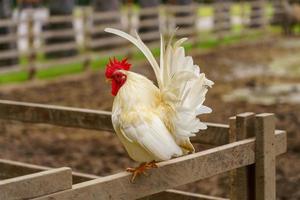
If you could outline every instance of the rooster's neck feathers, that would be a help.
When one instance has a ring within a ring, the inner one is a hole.
[[[143,76],[134,72],[126,71],[127,79],[125,83],[120,89],[115,99],[121,106],[124,110],[130,110],[136,108],[137,105],[141,105],[141,104],[153,107],[156,97],[159,93],[159,90],[150,80]]]

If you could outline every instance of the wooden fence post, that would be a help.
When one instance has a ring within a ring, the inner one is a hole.
[[[231,172],[231,185],[230,200],[252,200],[255,198],[254,195],[255,186],[254,185],[254,178],[255,166],[250,164],[249,166],[241,168],[236,169]],[[238,114],[236,117],[237,118],[231,117],[229,121],[230,123],[230,137],[229,135],[230,142],[238,141],[252,137],[254,134],[254,121],[255,123],[254,113],[247,113]]]
[[[83,70],[85,71],[89,69],[90,69],[91,65],[91,59],[92,59],[90,55],[91,53],[90,49],[91,37],[90,30],[91,21],[91,17],[90,13],[88,9],[84,9],[82,10],[83,16],[83,25],[84,43],[84,52],[86,56],[84,57],[83,64]]]
[[[127,31],[130,35],[133,31],[133,25],[132,21],[134,13],[133,13],[134,11],[133,4],[132,0],[129,0],[127,3],[127,12],[126,14],[128,21]],[[127,56],[128,59],[132,58],[134,54],[134,49],[131,45],[127,47],[129,48],[127,49],[129,49],[126,56]]]
[[[28,45],[29,49],[28,58],[28,66],[29,64],[28,71],[28,79],[31,80],[33,79],[36,73],[35,61],[36,57],[36,53],[34,45],[34,40],[35,36],[34,31],[34,13],[32,8],[28,13]]]
[[[274,144],[275,140],[275,119],[274,114],[265,113],[263,114],[256,115],[255,126],[256,141],[255,160],[256,164],[255,178],[256,192],[255,197],[256,195],[256,200],[275,200],[276,196],[275,163],[275,148]]]
[[[213,7],[214,11],[213,17],[214,23],[214,31],[218,38],[219,39],[223,39],[231,30],[232,29],[231,16],[230,9],[231,11],[231,0],[215,0],[214,3]]]
[[[229,175],[230,177],[230,193],[229,195],[231,200],[236,200],[236,192],[237,187],[236,178],[236,171],[238,170],[231,170]],[[236,141],[236,116],[234,116],[229,118],[229,143],[232,143]]]

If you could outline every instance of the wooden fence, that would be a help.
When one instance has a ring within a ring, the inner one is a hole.
[[[215,197],[170,189],[175,187],[200,180],[226,172],[230,173],[231,184],[230,199],[239,200],[243,199],[272,200],[276,199],[275,162],[275,158],[286,151],[286,132],[281,130],[275,130],[275,119],[273,114],[263,113],[265,114],[243,113],[229,119],[229,125],[223,124],[207,123],[208,129],[200,132],[191,139],[193,143],[210,144],[212,148],[167,161],[158,163],[158,168],[150,171],[147,177],[139,176],[134,185],[130,181],[131,173],[123,172],[103,177],[73,172],[67,167],[52,169],[45,167],[0,159],[0,199],[10,200],[14,199],[57,200],[71,199],[82,200],[119,199],[164,199],[181,200],[185,199],[200,200],[206,199],[217,200],[223,200],[227,198]],[[110,112],[58,106],[0,100],[0,119],[9,120],[14,120],[29,123],[46,123],[59,126],[98,130],[113,131]]]
[[[112,27],[124,30],[128,32],[134,32],[133,28],[137,30],[141,27],[157,26],[159,22],[160,32],[168,36],[179,26],[175,36],[179,37],[188,36],[195,45],[200,40],[202,31],[208,31],[197,28],[197,24],[202,17],[198,12],[198,8],[205,5],[201,4],[194,4],[190,5],[163,5],[159,7],[140,9],[137,14],[141,20],[137,28],[132,25],[132,18],[134,11],[130,6],[126,11],[113,11],[97,13],[91,12],[90,9],[82,9],[82,13],[81,17],[71,15],[67,16],[50,16],[43,25],[54,23],[74,23],[75,19],[82,19],[83,30],[75,30],[74,26],[68,28],[63,30],[43,30],[41,35],[37,36],[33,30],[33,25],[38,19],[33,20],[33,14],[29,13],[27,19],[19,20],[0,20],[0,27],[15,26],[22,23],[26,23],[28,27],[28,31],[26,35],[11,34],[0,38],[0,44],[10,41],[17,41],[22,38],[28,41],[29,46],[27,52],[21,52],[16,50],[0,52],[0,59],[15,58],[16,56],[20,58],[27,58],[27,64],[20,64],[12,66],[4,66],[0,67],[0,73],[23,70],[28,70],[31,78],[33,78],[36,70],[53,66],[62,65],[66,65],[72,63],[82,63],[84,68],[88,68],[92,60],[99,57],[115,55],[131,55],[133,48],[124,40],[115,36],[105,37],[95,37],[95,35],[104,34],[104,27]],[[257,9],[259,13],[254,21],[255,13],[248,13],[243,3],[240,3],[242,10],[240,15],[241,25],[239,25],[243,34],[248,30],[252,22],[262,25],[255,28],[263,29],[268,25],[266,1],[257,0],[259,1],[244,2],[248,5],[259,5],[261,9]],[[34,40],[38,38],[42,41],[53,38],[70,36],[75,38],[79,34],[83,35],[83,43],[78,44],[75,40],[65,43],[48,45],[44,43],[39,47],[34,46]],[[219,37],[224,37],[224,35],[232,33],[234,27],[231,19],[215,23],[211,33]],[[215,15],[210,17],[214,18],[231,15],[227,13],[232,11],[232,3],[213,3],[213,8],[217,11]],[[71,57],[67,57],[42,60],[40,59],[41,55],[57,51],[68,51],[75,50],[80,52]],[[151,40],[158,48],[159,38],[159,32],[154,30],[146,33],[142,33],[141,38],[147,40]],[[159,20],[146,19],[144,21],[142,16],[150,15],[154,13],[159,13]],[[121,23],[121,18],[127,18],[128,24]],[[106,19],[114,20],[114,23],[105,23]],[[187,15],[179,15],[183,12],[191,13]],[[98,20],[103,20],[103,23],[94,23]]]

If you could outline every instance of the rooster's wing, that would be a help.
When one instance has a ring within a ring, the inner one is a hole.
[[[135,160],[142,162],[147,162],[153,160],[159,161],[172,159],[170,158],[182,155],[182,151],[175,142],[172,136],[169,132],[160,118],[155,114],[151,112],[139,112],[133,111],[125,115],[127,116],[116,115],[112,116],[113,123],[116,129],[123,138],[123,142],[130,156]],[[143,153],[134,148],[137,145],[143,148],[150,156],[140,156],[136,154]],[[152,160],[140,160],[148,158],[150,157]]]

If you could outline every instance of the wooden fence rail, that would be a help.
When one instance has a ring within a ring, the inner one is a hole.
[[[255,139],[247,139],[245,140],[225,145],[190,155],[157,164],[159,167],[151,172],[150,176],[146,177],[139,177],[135,184],[130,183],[130,173],[124,172],[74,185],[71,189],[35,199],[38,200],[46,200],[83,199],[89,200],[104,199],[135,199],[140,198],[160,192],[164,190],[207,178],[227,171],[255,163]],[[286,151],[286,148],[284,143],[286,135],[282,132],[281,132],[275,136],[276,156]]]
[[[166,189],[192,182],[212,176],[237,168],[253,164],[255,161],[255,139],[252,138],[241,141],[225,145],[186,156],[159,163],[159,168],[152,170],[150,176],[146,177],[140,177],[135,184],[130,183],[130,173],[123,172],[109,176],[96,178],[92,180],[76,184],[71,187],[69,185],[65,190],[52,194],[44,193],[42,197],[38,197],[37,200],[52,199],[50,200],[79,199],[85,200],[100,199],[135,199],[161,192]],[[8,179],[0,182],[0,190],[6,191],[2,193],[6,197],[10,195],[15,195],[18,188],[13,186],[11,190],[7,190],[5,185],[14,181],[19,184],[30,181],[33,177],[39,177],[53,171],[47,171],[44,173],[39,173],[16,178]],[[275,134],[275,154],[278,155],[286,152],[286,135],[284,131],[277,131]],[[17,195],[29,195],[37,196],[31,190],[41,192],[39,189],[39,180],[36,188],[34,184],[29,184],[32,189],[23,191]],[[62,179],[67,180],[70,184],[70,177],[71,173],[68,169],[64,168],[62,170],[67,171],[69,178],[60,177],[55,179],[57,181]],[[167,191],[167,195],[165,191],[159,195],[165,197],[175,193],[182,193],[179,191]],[[202,195],[198,195],[198,199],[224,199],[222,198],[214,198]],[[197,195],[193,194],[194,198],[196,199]],[[190,194],[186,192],[185,196]],[[4,198],[8,200],[13,198]],[[50,178],[47,182],[51,180]]]
[[[19,102],[3,100],[0,100],[0,119],[13,120],[30,123],[44,123],[56,125],[60,126],[80,128],[87,129],[107,131],[113,131],[111,120],[111,113],[106,111],[100,111],[87,109],[75,108],[60,106],[46,105],[40,104]],[[229,127],[228,125],[211,123],[206,123],[209,129],[202,131],[196,136],[191,139],[196,142],[213,145],[220,145],[228,143],[228,135]]]
[[[71,168],[62,168],[54,169],[27,175],[0,181],[0,199],[6,200],[13,199],[25,199],[32,198],[65,190],[72,188],[72,181]]]
[[[286,131],[275,130],[275,122],[273,114],[264,114],[244,113],[230,118],[229,125],[212,123],[206,123],[209,129],[201,131],[191,138],[192,142],[211,145],[211,148],[200,152],[158,163],[158,168],[150,171],[149,177],[138,177],[135,184],[130,183],[130,173],[123,172],[103,177],[75,172],[68,168],[52,169],[45,167],[0,159],[0,199],[16,199],[55,200],[75,199],[81,200],[116,199],[170,199],[174,200],[193,199],[203,199],[222,200],[226,199],[169,189],[182,185],[200,180],[226,172],[230,172],[231,182],[231,190],[228,196],[233,200],[247,199],[266,200],[275,199],[276,192],[275,175],[275,158],[286,151]],[[61,126],[113,132],[111,120],[111,113],[105,111],[21,102],[0,100],[0,119],[21,121],[27,123],[44,123]],[[36,69],[53,65],[60,63],[65,64],[76,61],[84,62],[93,58],[95,54],[108,55],[121,51],[116,46],[123,45],[122,51],[126,52],[128,45],[121,40],[116,40],[113,36],[105,38],[101,37],[96,39],[93,35],[103,33],[103,28],[109,25],[99,23],[92,26],[85,25],[83,33],[86,40],[81,48],[87,53],[68,58],[64,58],[47,63],[43,63],[36,60],[36,55],[40,52],[48,52],[65,49],[77,49],[78,45],[75,41],[66,44],[46,46],[38,49],[33,47],[33,30],[29,31],[28,36],[31,49],[25,54],[29,59],[29,69]],[[188,6],[179,6],[170,5],[160,8],[141,10],[139,15],[144,15],[163,11],[167,18],[165,26],[179,23],[192,24],[186,28],[178,31],[176,36],[183,35],[193,35],[198,38],[196,29],[198,5]],[[84,22],[94,22],[101,19],[120,19],[120,13],[114,12],[94,13],[90,16],[85,14]],[[46,31],[41,34],[41,38],[45,39],[60,36],[75,36],[76,32],[73,27],[64,31]],[[267,23],[265,16],[258,12],[252,14],[252,22],[245,23],[245,27],[251,25],[248,23],[260,23],[264,28]],[[74,22],[74,15],[63,17],[51,17],[47,23]],[[0,53],[0,59],[10,57],[21,56],[17,50]],[[145,33],[141,38],[152,39],[158,42],[157,31]],[[0,26],[11,26],[18,23],[10,20],[0,21]],[[218,24],[224,30],[233,25],[227,22],[222,22]],[[184,17],[177,15],[185,10],[194,14]],[[121,23],[115,22],[114,27],[126,29]],[[265,5],[254,1],[251,5],[260,5],[265,11]],[[150,26],[154,21],[145,20],[145,26]],[[27,21],[32,29],[32,21]],[[0,42],[10,38],[0,38]],[[108,45],[115,48],[107,50]],[[18,66],[11,68],[15,70]]]
[[[98,13],[92,13],[87,9],[82,9],[84,14],[80,17],[74,15],[62,16],[50,16],[45,22],[38,19],[32,19],[33,15],[29,14],[28,19],[8,20],[0,20],[0,27],[16,26],[22,24],[26,24],[29,29],[34,29],[33,23],[40,20],[43,25],[57,23],[74,23],[75,19],[79,19],[83,20],[83,30],[76,30],[73,26],[63,30],[43,30],[40,34],[36,35],[33,30],[28,30],[27,35],[21,35],[16,33],[12,36],[6,36],[0,37],[0,43],[22,39],[27,39],[29,46],[30,52],[9,51],[0,52],[0,60],[3,59],[18,57],[27,57],[29,61],[27,66],[22,65],[10,66],[1,66],[0,73],[6,73],[10,71],[23,70],[28,70],[30,74],[36,72],[36,69],[45,68],[57,65],[79,62],[83,65],[91,63],[92,58],[102,56],[110,56],[116,54],[122,54],[131,55],[134,48],[129,48],[128,43],[114,36],[108,37],[95,37],[95,35],[104,34],[104,27],[113,27],[124,30],[129,32],[133,32],[133,28],[140,30],[149,28],[149,31],[141,33],[141,38],[147,41],[151,41],[150,47],[159,47],[159,31],[156,29],[150,30],[154,26],[159,26],[161,32],[165,35],[169,35],[175,30],[176,26],[184,26],[176,32],[176,37],[189,37],[192,42],[197,43],[199,39],[199,33],[200,29],[197,28],[197,24],[200,19],[198,13],[198,9],[203,4],[195,4],[191,5],[164,5],[159,7],[140,9],[137,15],[142,19],[136,28],[131,24],[133,15],[128,13],[134,13],[133,8],[128,8],[128,10],[119,12],[113,11]],[[250,23],[261,24],[258,28],[264,29],[268,23],[266,17],[266,4],[260,3],[260,1],[253,1],[250,5],[260,5],[262,11],[254,11],[251,15],[253,19],[251,21],[249,14],[241,14],[241,16],[243,30],[248,30]],[[64,57],[57,59],[48,59],[48,62],[40,62],[38,55],[46,54],[57,51],[66,51],[69,50],[74,50],[82,53],[70,57]],[[232,32],[232,22],[222,21],[215,23],[212,34],[221,38]],[[70,37],[77,38],[78,34],[83,37],[83,43],[79,45],[75,39],[67,43],[51,45],[43,42],[44,40],[48,40],[59,37]],[[229,3],[214,3],[213,9],[217,9],[226,6],[231,8],[233,4]],[[143,16],[151,15],[158,14],[160,18],[154,19],[143,19]],[[36,48],[34,41],[37,39],[42,42],[42,46]],[[218,16],[225,15],[227,11],[222,9],[217,12]],[[127,18],[128,24],[122,23],[121,18]],[[257,18],[254,19],[255,12],[257,12]],[[190,13],[183,16],[183,12]],[[121,47],[122,51],[115,47]],[[97,23],[102,20],[104,22]],[[113,21],[110,23],[105,21]],[[261,12],[265,13],[262,16]]]
[[[151,170],[148,177],[139,177],[134,185],[130,181],[131,173],[123,172],[103,177],[76,173],[72,174],[69,168],[54,169],[4,160],[0,160],[1,179],[6,178],[0,182],[0,198],[11,199],[16,199],[55,200],[74,199],[85,200],[108,199],[187,199],[225,199],[168,189],[182,185],[230,171],[232,181],[230,199],[254,199],[275,199],[275,157],[286,152],[286,131],[275,130],[274,114],[264,114],[244,113],[231,118],[229,126],[221,124],[207,123],[208,129],[199,133],[191,141],[217,146],[203,151],[159,163],[157,169]],[[47,123],[60,126],[112,131],[111,118],[110,112],[75,108],[0,100],[0,119],[21,121],[31,123]],[[56,184],[55,182],[64,178],[62,182]],[[71,185],[72,176],[76,181]],[[46,182],[50,184],[42,185]]]
[[[0,183],[2,179],[7,179],[14,180],[11,178],[19,177],[23,176],[22,180],[29,177],[24,175],[36,174],[35,173],[44,171],[51,170],[51,168],[42,166],[35,165],[19,162],[1,159],[0,160]],[[163,192],[155,194],[143,199],[144,200],[161,200],[169,200],[167,199],[182,200],[186,199],[193,200],[228,200],[228,199],[198,194],[189,192],[185,192],[178,190],[170,189],[172,190],[167,190]],[[99,178],[101,177],[94,175],[75,172],[72,172],[72,178],[73,184],[79,183]]]

